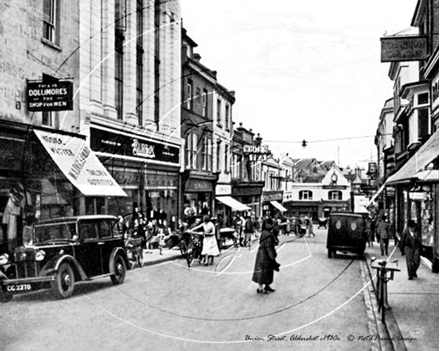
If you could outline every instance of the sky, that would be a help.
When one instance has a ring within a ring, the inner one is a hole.
[[[344,167],[366,166],[369,161],[377,162],[374,141],[381,111],[386,100],[392,97],[393,82],[388,78],[389,63],[380,63],[380,37],[395,34],[409,28],[417,0],[373,0],[365,1],[343,0],[276,0],[272,1],[254,0],[180,0],[183,22],[188,34],[198,45],[195,51],[201,55],[201,63],[217,72],[218,82],[228,89],[235,91],[236,101],[232,109],[233,121],[260,134],[276,156],[286,152],[293,158],[313,157],[319,160],[334,160]],[[307,140],[307,147],[301,147],[302,140]]]

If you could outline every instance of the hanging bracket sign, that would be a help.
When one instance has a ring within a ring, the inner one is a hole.
[[[41,82],[28,81],[27,86],[27,106],[29,111],[54,111],[73,110],[73,82],[69,81],[64,81],[55,80],[51,81],[39,81]]]
[[[391,36],[389,37],[384,37],[380,39],[381,43],[381,62],[412,61],[416,61],[425,60],[427,57],[427,36]]]

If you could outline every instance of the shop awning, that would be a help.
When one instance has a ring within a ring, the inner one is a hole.
[[[109,173],[90,148],[86,144],[85,140],[77,137],[56,133],[38,130],[33,130],[42,144],[57,165],[71,183],[85,196],[128,196]]]
[[[386,184],[396,184],[404,182],[416,177],[417,173],[424,170],[428,164],[432,162],[435,158],[439,156],[439,131],[437,130],[430,138],[429,140],[425,142],[415,154],[393,175],[387,179]]]
[[[280,211],[283,212],[287,211],[287,209],[282,206],[279,202],[275,201],[270,201],[271,204]]]
[[[418,180],[429,182],[438,182],[439,180],[439,170],[425,170],[417,173],[415,176]]]
[[[217,200],[228,206],[234,210],[239,211],[243,211],[252,210],[249,207],[241,203],[233,198],[229,196],[223,196],[219,197],[216,197]]]

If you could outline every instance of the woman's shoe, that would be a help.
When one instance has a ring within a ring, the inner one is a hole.
[[[271,288],[270,286],[267,286],[263,289],[267,292],[275,292],[276,290]]]
[[[260,294],[268,294],[266,293],[268,292],[263,289],[257,289],[257,293]]]

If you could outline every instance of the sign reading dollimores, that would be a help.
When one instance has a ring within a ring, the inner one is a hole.
[[[27,87],[27,103],[29,111],[52,111],[73,110],[73,83],[69,81],[53,81],[51,82],[28,82]]]
[[[33,130],[56,164],[73,185],[79,189],[85,196],[127,196],[126,194],[105,168],[96,156],[81,138],[38,130]]]

